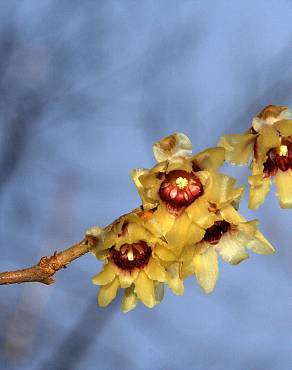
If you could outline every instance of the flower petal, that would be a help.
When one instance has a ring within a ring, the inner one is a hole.
[[[209,207],[210,205],[208,201],[207,202],[206,197],[202,196],[194,201],[191,205],[186,208],[186,212],[191,220],[201,227],[205,229],[206,229],[213,225],[216,217],[214,213],[209,211]]]
[[[268,126],[262,128],[257,138],[255,145],[255,159],[260,169],[262,169],[262,164],[266,161],[267,157],[267,152],[271,149],[280,146],[281,142],[280,137],[277,131],[271,126],[272,127]]]
[[[284,106],[274,105],[269,105],[265,107],[264,107],[260,113],[253,119],[252,123],[252,127],[258,132],[264,127],[275,125],[277,121],[289,118],[291,118],[291,112],[288,107]]]
[[[234,235],[227,233],[222,236],[219,242],[216,247],[216,249],[219,253],[225,262],[227,262],[233,265],[237,265],[242,261],[250,257],[249,256],[243,244],[249,240],[247,236],[242,234],[238,233]],[[241,236],[241,241],[240,239]]]
[[[173,226],[176,219],[176,216],[173,215],[168,212],[166,207],[164,203],[161,203],[158,207],[154,212],[152,217],[146,222],[145,223],[145,227],[150,230],[153,234],[157,234],[157,233],[162,236],[166,236],[165,235]]]
[[[200,168],[203,170],[210,170],[208,169],[216,170],[223,165],[225,158],[225,149],[222,147],[212,147],[214,148],[209,148],[199,153],[192,157],[192,159],[198,166]]]
[[[101,286],[99,290],[98,297],[98,303],[101,307],[105,307],[109,305],[116,296],[118,290],[120,286],[119,279],[116,277],[112,282],[106,285]]]
[[[159,162],[170,159],[174,156],[190,156],[192,152],[192,144],[189,138],[185,134],[181,133],[175,133],[160,140],[154,144],[153,149],[154,155],[157,161]]]
[[[137,277],[138,276],[139,270],[137,269],[135,269],[130,272],[128,271],[124,271],[120,269],[119,272],[118,276],[119,278],[121,288],[127,288],[131,286],[131,285]]]
[[[131,175],[136,186],[141,199],[145,210],[152,208],[155,201],[148,196],[147,197],[147,192],[146,190],[140,181],[140,177],[144,176],[149,173],[149,170],[141,168],[137,168],[137,169],[132,170]]]
[[[179,263],[174,263],[167,268],[168,276],[168,285],[175,295],[183,295],[184,292],[184,288],[183,281],[180,276],[180,267]]]
[[[220,214],[221,214],[223,219],[231,224],[235,224],[235,225],[241,222],[245,222],[247,220],[242,216],[240,214],[232,205],[228,204],[226,205],[220,209]]]
[[[125,289],[124,296],[122,302],[122,310],[124,313],[128,312],[132,310],[136,307],[138,299],[134,291],[134,284],[129,287],[130,288]]]
[[[224,135],[219,141],[218,145],[225,148],[225,159],[230,163],[236,165],[243,165],[247,164],[252,155],[253,151],[254,143],[255,143],[256,135],[249,133],[245,133],[243,134],[238,134],[232,135],[234,134]]]
[[[292,208],[292,171],[290,168],[289,170],[284,172],[280,170],[278,170],[275,176],[275,182],[277,189],[277,196],[279,199],[281,208]]]
[[[161,260],[166,261],[173,261],[176,259],[176,255],[171,251],[167,248],[159,244],[157,244],[154,249],[155,256],[156,254]]]
[[[237,201],[241,199],[244,189],[243,187],[235,188],[236,179],[230,176],[219,173],[212,172],[210,178],[211,180],[210,184],[206,190],[206,196],[210,202],[215,203],[219,208],[225,203],[229,203],[233,201]]]
[[[204,236],[204,230],[198,227],[199,226],[192,225],[192,228],[196,229],[195,232],[190,231],[191,222],[189,218],[185,212],[176,218],[172,228],[165,234],[165,238],[169,244],[169,248],[176,254],[180,254],[182,249],[189,241],[189,233],[192,232],[192,236],[196,237],[195,234],[196,231],[201,229]],[[199,236],[199,240],[203,237]]]
[[[285,137],[290,136],[292,136],[292,121],[291,119],[289,120],[283,120],[279,121],[274,124],[274,128],[280,132],[281,136]]]
[[[156,304],[154,287],[153,280],[149,279],[145,272],[143,270],[139,272],[138,276],[135,281],[135,288],[134,290],[137,296],[147,307],[152,308]]]
[[[192,170],[192,163],[190,159],[185,157],[174,157],[169,161],[166,173],[177,170],[182,170],[190,173]]]
[[[106,285],[113,281],[118,271],[117,272],[117,267],[112,263],[110,262],[105,265],[104,266],[102,271],[94,276],[92,279],[92,283],[96,285]]]
[[[261,254],[271,254],[275,253],[275,249],[274,248],[262,234],[258,231],[255,233],[255,237],[247,244],[247,248],[251,249],[254,253]]]
[[[269,178],[263,178],[263,175],[253,175],[249,177],[249,182],[251,186],[250,188],[249,203],[249,208],[253,210],[257,209],[264,201],[270,189],[271,183],[271,179]]]
[[[144,270],[150,279],[155,280],[161,282],[165,282],[166,280],[166,272],[165,270],[155,258],[151,257],[150,258],[148,263],[144,268]]]
[[[201,254],[195,254],[193,260],[195,268],[195,273],[198,283],[204,291],[206,293],[211,293],[214,289],[219,275],[218,262],[218,258],[215,250],[212,246],[207,249],[205,253]]]
[[[164,284],[160,282],[156,282],[155,280],[154,284],[154,288],[155,296],[156,303],[160,303],[163,300],[164,296]]]

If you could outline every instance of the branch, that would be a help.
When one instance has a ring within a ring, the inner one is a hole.
[[[50,257],[43,256],[37,264],[31,267],[14,271],[4,272],[0,273],[0,285],[20,283],[29,282],[39,282],[48,285],[54,283],[54,274],[62,268],[66,268],[69,263],[85,254],[89,252],[96,242],[95,238],[91,236],[86,236],[83,240],[76,244],[60,252],[56,252]]]

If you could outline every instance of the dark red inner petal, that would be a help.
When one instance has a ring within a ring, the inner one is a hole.
[[[185,171],[179,170],[175,170],[166,175],[165,179],[162,183],[159,190],[159,194],[161,199],[175,208],[179,208],[188,206],[196,199],[203,194],[203,187],[198,177],[193,172],[189,173]],[[179,186],[177,181],[182,180]]]
[[[220,240],[223,234],[224,234],[230,230],[230,223],[226,222],[228,221],[222,220],[224,221],[216,221],[214,224],[214,225],[207,229],[203,239],[203,241],[205,241],[212,245],[216,245]]]
[[[279,169],[282,171],[287,171],[288,169],[292,169],[292,142],[288,139],[282,139],[282,145],[286,145],[287,147],[287,155],[280,155],[279,152],[279,148],[274,148],[268,151],[267,153],[267,157],[268,157],[265,163],[264,164],[264,177],[267,178],[271,177],[275,175]]]
[[[141,241],[131,244],[125,244],[121,246],[120,250],[116,250],[113,246],[110,250],[110,257],[115,264],[121,269],[130,271],[136,268],[142,268],[148,264],[152,251],[151,247],[149,247],[145,241]],[[128,259],[128,253],[131,248],[133,255],[133,260]]]

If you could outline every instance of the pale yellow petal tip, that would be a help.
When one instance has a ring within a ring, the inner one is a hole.
[[[277,174],[275,176],[275,183],[277,188],[277,192],[276,194],[279,200],[280,206],[283,209],[288,209],[292,208],[292,171],[290,168],[288,171],[284,171],[278,170]]]
[[[286,106],[272,105],[268,105],[255,117],[253,118],[252,122],[252,126],[255,131],[258,132],[265,126],[270,126],[274,124],[276,122],[285,119],[290,119],[292,116],[291,110]]]
[[[218,143],[218,147],[223,147],[225,150],[225,160],[233,165],[239,166],[243,166],[248,164],[252,157],[253,153],[253,149],[256,137],[256,135],[249,133],[245,133],[241,134],[228,134],[221,137]]]
[[[160,140],[153,145],[153,150],[154,156],[159,163],[163,161],[168,160],[175,156],[190,156],[192,153],[192,144],[189,138],[185,134],[181,133],[175,133],[164,138]]]
[[[211,287],[207,287],[200,285],[201,290],[206,294],[208,294],[208,295],[214,292],[216,286]]]
[[[102,232],[102,229],[100,227],[96,226],[95,226],[93,227],[92,227],[86,230],[86,231],[85,235],[88,236],[92,236],[96,238],[98,238]]]

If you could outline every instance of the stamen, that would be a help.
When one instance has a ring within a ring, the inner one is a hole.
[[[127,254],[128,259],[129,261],[133,261],[134,260],[134,256],[132,247],[129,247]]]
[[[285,145],[281,145],[279,149],[279,155],[282,156],[287,156],[288,154],[288,147]]]
[[[182,177],[178,177],[175,182],[177,186],[180,189],[184,189],[187,185],[188,187],[189,182],[186,178]]]

